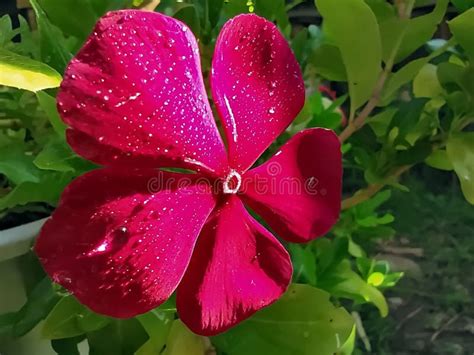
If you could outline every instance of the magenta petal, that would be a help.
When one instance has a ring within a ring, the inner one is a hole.
[[[223,331],[245,319],[258,310],[276,301],[286,289],[291,279],[292,268],[288,253],[276,239],[250,216],[238,198],[233,196],[213,214],[204,227],[197,244],[189,267],[178,289],[177,296],[177,307],[181,320],[195,333],[203,335],[213,335]]]
[[[227,167],[226,152],[216,127],[203,84],[198,46],[192,33],[184,24],[172,18],[152,12],[126,10],[110,13],[101,18],[84,46],[68,66],[58,97],[59,111],[64,121],[74,130],[91,137],[88,141],[96,141],[108,151],[119,151],[121,156],[153,158],[154,166],[169,165],[171,160],[174,167],[194,168],[219,173]],[[85,157],[101,157],[95,162],[107,165],[116,165],[122,163],[122,159],[114,159],[116,154],[108,157],[102,152],[92,153],[90,143],[86,149],[91,153]],[[72,142],[72,146],[79,154],[84,151],[80,140]]]
[[[303,106],[305,97],[303,81],[300,68],[287,42],[273,23],[255,15],[239,15],[225,24],[217,40],[212,66],[211,86],[213,97],[220,115],[223,121],[229,148],[229,160],[232,168],[243,171],[250,167],[261,154],[286,127],[291,123]]]
[[[245,185],[244,200],[252,209],[262,217],[277,234],[288,241],[297,242],[305,242],[325,234],[332,227],[339,217],[341,198],[342,168],[342,160],[339,140],[332,130],[316,128],[302,131],[293,137],[266,163],[247,172],[244,176]]]
[[[44,226],[36,243],[35,250],[44,268],[51,278],[74,294],[81,302],[96,312],[115,317],[131,317],[154,308],[166,300],[176,288],[182,277],[189,262],[198,234],[215,204],[209,186],[195,185],[195,176],[149,171],[120,172],[108,168],[93,171],[74,180],[64,191],[59,206]]]

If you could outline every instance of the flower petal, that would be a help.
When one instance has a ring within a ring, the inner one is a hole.
[[[46,222],[35,245],[35,250],[44,268],[53,280],[72,292],[80,301],[96,312],[110,316],[124,318],[143,313],[156,307],[167,299],[176,288],[189,262],[198,234],[215,204],[210,188],[194,182],[194,175],[183,175],[152,171],[135,171],[127,174],[108,168],[93,171],[74,180],[66,189],[52,218]]]
[[[181,320],[195,333],[203,335],[213,335],[223,331],[243,320],[258,310],[274,302],[286,290],[291,278],[292,268],[288,253],[276,239],[250,216],[239,199],[233,195],[226,203],[216,210],[204,227],[197,244],[189,267],[178,289],[177,296],[177,307]]]
[[[90,139],[130,157],[143,156],[154,159],[156,166],[174,161],[174,166],[207,170],[211,172],[219,172],[227,167],[225,149],[216,127],[206,94],[201,73],[198,46],[192,33],[185,25],[174,19],[155,12],[125,10],[110,13],[101,18],[84,46],[68,66],[58,97],[59,111],[64,121],[73,129],[91,137]],[[119,165],[123,160],[110,157],[95,162],[108,165]],[[80,141],[70,143],[79,154],[84,150]],[[104,155],[97,153],[92,156]]]
[[[303,130],[293,137],[266,163],[247,172],[243,178],[245,185],[243,199],[254,211],[260,215],[279,236],[291,242],[305,242],[327,233],[339,217],[341,198],[342,170],[342,160],[339,140],[333,131],[319,128]]]
[[[225,24],[217,40],[212,66],[211,85],[213,98],[224,124],[226,137],[228,142],[230,164],[234,169],[243,171],[250,167],[261,154],[292,121],[304,105],[305,94],[301,71],[295,58],[286,41],[274,24],[256,15],[238,15]]]

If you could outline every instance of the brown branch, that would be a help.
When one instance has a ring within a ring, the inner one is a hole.
[[[404,31],[399,37],[390,54],[380,75],[369,100],[360,113],[353,121],[349,122],[348,126],[343,130],[339,136],[340,143],[344,143],[351,135],[364,126],[368,117],[377,106],[380,100],[381,95],[388,77],[391,73],[394,65],[396,56],[405,35]],[[395,5],[397,6],[399,18],[405,20],[410,18],[414,3],[414,0],[397,0]]]
[[[367,187],[363,189],[358,191],[352,196],[343,200],[341,204],[341,209],[344,210],[355,206],[369,199],[378,192],[384,187],[386,186],[389,181],[397,178],[405,172],[411,168],[411,165],[405,165],[407,166],[402,166],[398,168],[392,173],[388,175],[384,182],[375,184],[372,184]]]
[[[446,329],[460,317],[460,315],[459,313],[455,315],[444,324],[439,330],[434,333],[430,339],[431,342],[434,342],[441,333]]]

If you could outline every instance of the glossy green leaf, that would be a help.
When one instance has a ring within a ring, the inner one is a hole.
[[[61,119],[57,110],[56,103],[56,99],[43,91],[38,91],[36,94],[39,104],[41,108],[46,114],[54,130],[62,137],[64,137],[66,126]]]
[[[460,181],[463,194],[469,203],[474,204],[474,132],[464,132],[456,134],[452,134],[447,141],[447,153],[449,158]]]
[[[137,351],[137,355],[145,355],[149,353],[156,354],[160,353],[166,343],[174,318],[174,312],[170,312],[160,311],[158,308],[147,313],[138,316],[137,319],[141,324],[150,337],[149,341],[143,345],[144,346]]]
[[[396,108],[388,108],[375,115],[370,117],[367,122],[374,132],[377,137],[381,137],[386,135],[388,128],[393,117],[397,111]]]
[[[76,153],[72,151],[68,144],[63,139],[50,139],[41,152],[37,156],[34,161],[34,164],[39,168],[45,170],[51,170],[61,172],[75,172],[77,175],[86,171],[90,170],[95,166],[92,164],[79,157]]]
[[[443,19],[450,0],[438,0],[434,9],[431,13],[413,18],[409,19],[401,19],[394,14],[393,16],[380,23],[380,30],[382,38],[383,48],[383,58],[386,63],[395,53],[394,62],[397,63],[405,59],[412,53],[431,39],[436,30],[437,26]]]
[[[323,18],[324,30],[340,50],[347,74],[352,114],[369,99],[379,77],[381,68],[382,50],[378,24],[375,16],[369,6],[362,0],[316,0],[316,5]]]
[[[66,47],[64,38],[59,30],[51,24],[46,14],[43,9],[39,4],[37,0],[30,0],[31,5],[35,13],[40,37],[40,41],[41,57],[45,63],[49,65],[61,73],[63,73],[68,63],[72,57],[72,55]]]
[[[314,68],[317,74],[328,80],[333,81],[347,81],[347,77],[346,68],[343,61],[339,48],[333,45],[329,44],[323,44],[313,50],[312,54],[308,60]]]
[[[310,247],[304,247],[298,244],[290,244],[289,247],[290,252],[294,271],[294,279],[296,282],[305,281],[311,285],[316,285],[316,265],[315,258],[312,252]]]
[[[187,24],[194,34],[195,36],[199,36],[200,35],[201,27],[196,8],[194,5],[187,5],[182,7],[172,16],[175,18]]]
[[[324,279],[318,280],[318,287],[319,287],[329,292],[336,297],[349,298],[361,303],[369,302],[374,304],[379,310],[381,316],[385,317],[388,313],[388,306],[384,296],[378,289],[368,284],[355,272],[351,268],[349,260],[343,260],[340,264],[332,268],[324,274]]]
[[[352,355],[354,351],[356,338],[356,326],[354,325],[352,329],[351,333],[345,344],[334,354],[336,355]]]
[[[110,319],[97,314],[93,312],[78,302],[74,296],[66,296],[59,301],[51,311],[46,319],[42,329],[42,336],[48,339],[57,339],[73,337],[87,333],[101,328],[107,325],[110,321]]]
[[[451,0],[451,1],[456,8],[460,11],[463,12],[468,10],[472,8],[474,8],[474,0]]]
[[[49,66],[45,64],[0,48],[0,85],[3,85],[36,92],[48,88],[53,88],[58,87],[61,81],[61,75]]]
[[[380,23],[389,19],[393,18],[396,13],[396,10],[393,5],[388,2],[385,0],[365,0],[365,1],[375,15],[377,19],[378,22]]]
[[[451,171],[453,170],[453,166],[447,154],[447,152],[448,151],[439,149],[431,153],[431,154],[425,161],[426,164],[432,167],[440,170]]]
[[[87,339],[90,350],[89,355],[132,355],[147,342],[148,336],[138,320],[133,318],[131,319],[119,319],[111,320],[109,324],[98,330],[87,333]]]
[[[17,320],[13,329],[13,335],[19,337],[27,333],[37,325],[40,321],[44,319],[60,298],[54,291],[50,279],[46,277],[40,282],[39,282],[29,295],[27,301],[17,314]]]
[[[454,19],[449,22],[450,29],[458,43],[462,46],[466,53],[470,58],[471,61],[474,61],[474,8],[471,9],[458,16]]]
[[[286,0],[254,0],[255,4],[255,12],[259,15],[268,19],[268,20],[275,21],[285,35],[289,35],[291,29],[286,8]]]
[[[204,338],[193,333],[179,320],[175,320],[172,325],[171,330],[168,336],[165,349],[162,355],[205,355],[206,351],[205,343],[204,342]]]
[[[426,98],[418,98],[411,101],[400,104],[400,109],[394,116],[390,123],[388,128],[388,132],[394,132],[391,130],[396,129],[396,134],[389,138],[393,141],[395,145],[400,144],[404,144],[407,134],[409,134],[419,121],[426,104],[429,100]]]
[[[18,185],[24,182],[39,182],[40,178],[40,173],[33,163],[33,158],[31,155],[27,155],[20,146],[17,145],[13,146],[7,146],[0,148],[0,173],[5,175],[14,185]]]
[[[437,73],[437,66],[432,64],[428,63],[421,69],[414,79],[413,84],[413,91],[416,97],[423,97],[434,98],[439,96],[442,94],[443,90],[438,80]]]
[[[84,338],[79,336],[77,337],[61,339],[55,339],[51,341],[51,346],[58,355],[81,355],[78,348],[78,343],[82,341],[83,339]]]
[[[39,4],[46,14],[49,20],[66,34],[75,36],[81,39],[85,39],[91,32],[97,19],[97,16],[89,0],[37,0]]]
[[[32,182],[26,181],[18,185],[6,195],[0,198],[0,210],[2,210],[16,206],[23,205],[33,202],[45,202],[52,205],[56,204],[61,194],[65,187],[72,179],[72,175],[63,173],[48,173],[50,172],[41,174],[39,182]]]
[[[213,338],[212,342],[217,345],[219,349],[229,355],[260,355],[264,354],[281,355],[295,354],[302,355],[332,355],[346,342],[350,335],[353,325],[353,318],[342,308],[335,307],[330,301],[330,295],[326,292],[308,285],[293,284],[283,296],[276,303],[258,312],[252,317],[223,334]]]
[[[415,77],[425,65],[438,56],[446,51],[449,47],[448,41],[446,44],[438,48],[434,51],[428,56],[421,58],[416,59],[403,66],[403,67],[396,72],[390,74],[385,84],[382,92],[381,99],[379,105],[381,106],[385,106],[390,102],[394,95],[402,86],[407,84],[415,78]],[[446,63],[440,63],[443,64],[448,64]]]

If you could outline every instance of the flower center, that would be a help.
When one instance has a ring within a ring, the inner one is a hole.
[[[236,194],[239,190],[241,186],[242,180],[241,176],[237,171],[233,170],[232,169],[226,178],[223,184],[223,192],[226,194]]]

